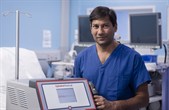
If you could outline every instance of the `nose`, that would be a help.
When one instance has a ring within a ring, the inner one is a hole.
[[[100,34],[104,33],[104,29],[100,26],[98,29],[98,34]]]

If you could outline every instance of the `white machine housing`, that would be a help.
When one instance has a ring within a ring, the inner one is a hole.
[[[38,100],[37,93],[35,88],[30,88],[29,85],[29,80],[25,79],[26,80],[12,80],[7,82],[7,92],[6,96],[7,96],[6,106],[7,110],[41,110],[40,107]]]
[[[7,94],[6,106],[7,110],[96,110],[96,107],[93,100],[93,95],[91,89],[87,80],[82,78],[57,80],[57,79],[52,78],[50,79],[35,79],[27,80],[29,79],[16,80],[12,80],[7,82]],[[72,95],[75,99],[77,99],[72,101]],[[70,88],[72,92],[73,91],[75,92],[71,93],[70,92]],[[59,93],[58,91],[63,91]],[[67,87],[70,86],[71,84],[71,87]],[[51,88],[50,89],[50,90],[47,89]]]

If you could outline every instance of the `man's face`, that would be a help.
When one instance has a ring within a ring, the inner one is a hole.
[[[114,38],[114,34],[116,31],[116,26],[113,27],[113,26],[110,20],[109,21],[109,17],[105,17],[105,18],[94,20],[92,21],[91,28],[91,32],[93,36],[94,39],[98,45],[106,46],[111,44]]]

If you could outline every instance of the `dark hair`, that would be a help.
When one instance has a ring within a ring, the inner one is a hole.
[[[113,9],[109,9],[108,7],[103,6],[99,6],[95,8],[91,13],[89,17],[90,23],[92,23],[92,21],[98,19],[103,18],[107,16],[108,16],[113,26],[117,25],[117,19],[115,11]]]

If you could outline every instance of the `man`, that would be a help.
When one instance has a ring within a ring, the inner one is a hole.
[[[97,6],[91,13],[89,17],[90,21],[91,28],[91,32],[96,43],[96,44],[89,47],[85,49],[80,53],[78,55],[75,60],[74,75],[76,77],[82,77],[87,79],[92,82],[95,86],[97,91],[98,91],[98,95],[94,95],[94,100],[98,110],[137,110],[142,107],[147,106],[149,99],[147,84],[150,82],[150,77],[147,71],[143,60],[139,53],[122,44],[121,44],[114,40],[114,34],[117,30],[117,18],[115,13],[113,10],[103,6]]]

